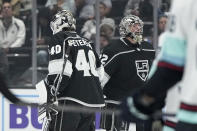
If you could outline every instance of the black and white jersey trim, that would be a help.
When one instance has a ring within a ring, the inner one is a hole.
[[[69,97],[61,97],[57,99],[60,100],[68,100],[73,101],[85,106],[90,107],[104,107],[105,106],[104,102],[103,104],[89,104],[75,98]]]
[[[110,100],[105,100],[105,103],[109,103],[119,105],[121,102],[120,101]]]
[[[100,66],[100,67],[96,69],[97,73],[98,71],[99,81],[102,82],[104,78],[104,73],[105,73],[103,65]]]
[[[130,53],[135,51],[136,50],[132,50],[128,51],[120,52],[114,55],[104,66],[104,67],[108,65],[114,58],[122,54]]]
[[[48,67],[49,75],[56,74],[60,74],[62,71],[63,67],[64,59],[56,59],[58,60],[54,60],[50,61]],[[72,67],[72,63],[68,60],[67,60],[63,74],[69,76],[70,77],[71,76],[73,71]]]
[[[108,82],[111,77],[105,72],[104,71],[104,76],[101,82],[101,87],[103,88],[107,82]]]
[[[141,49],[144,51],[150,51],[155,52],[155,50],[151,49]]]
[[[121,37],[120,39],[124,44],[128,46],[128,45],[124,40],[123,38],[125,37]]]

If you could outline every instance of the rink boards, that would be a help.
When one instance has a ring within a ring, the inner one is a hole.
[[[41,129],[42,123],[39,123],[37,119],[38,114],[38,110],[35,108],[28,107],[22,106],[17,106],[13,104],[10,103],[5,97],[0,94],[0,131],[41,131]],[[38,95],[34,89],[12,89],[11,91],[19,98],[24,100],[27,101],[37,102],[38,100]]]
[[[11,103],[0,93],[0,131],[41,131],[42,123],[39,123],[37,119],[38,115],[38,110],[35,108],[28,107],[24,106],[17,106]],[[35,89],[11,89],[11,90],[17,97],[26,101],[33,102],[38,102],[39,95],[37,93]],[[100,114],[98,113],[96,113],[96,126],[97,130],[95,131],[102,131],[104,130],[99,130]]]

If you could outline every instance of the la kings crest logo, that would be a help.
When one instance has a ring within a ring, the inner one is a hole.
[[[137,75],[144,81],[146,81],[147,77],[148,77],[149,69],[148,60],[139,60],[135,61],[137,71]]]

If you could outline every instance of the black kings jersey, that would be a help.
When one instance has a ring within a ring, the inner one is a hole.
[[[122,99],[131,93],[133,89],[137,88],[141,86],[145,83],[148,77],[148,74],[153,60],[155,56],[155,52],[153,49],[152,45],[146,42],[142,42],[141,44],[133,44],[129,42],[126,38],[120,38],[116,43],[112,43],[104,49],[101,55],[101,62],[103,63],[105,71],[104,79],[102,83],[104,95],[108,98],[106,99],[118,101]]]
[[[60,101],[61,99],[74,101],[85,106],[92,107],[100,107],[104,106],[103,93],[100,85],[98,69],[102,67],[98,56],[95,51],[96,50],[93,50],[91,45],[89,41],[86,39],[79,36],[74,32],[59,32],[53,36],[51,43],[50,43],[48,48],[49,48],[50,59],[48,68],[49,72],[48,76],[47,77],[47,83],[50,85],[55,85],[55,88],[56,87],[60,72],[61,73],[62,72],[65,53],[69,44],[73,46],[70,47],[70,53],[67,61],[65,65],[65,69],[63,73],[63,78],[60,85],[58,97]],[[52,93],[54,89],[51,88]]]

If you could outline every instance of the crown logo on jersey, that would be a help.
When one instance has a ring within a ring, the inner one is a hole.
[[[137,75],[144,81],[146,81],[147,77],[148,77],[149,69],[148,60],[136,60],[135,62],[137,71]]]

